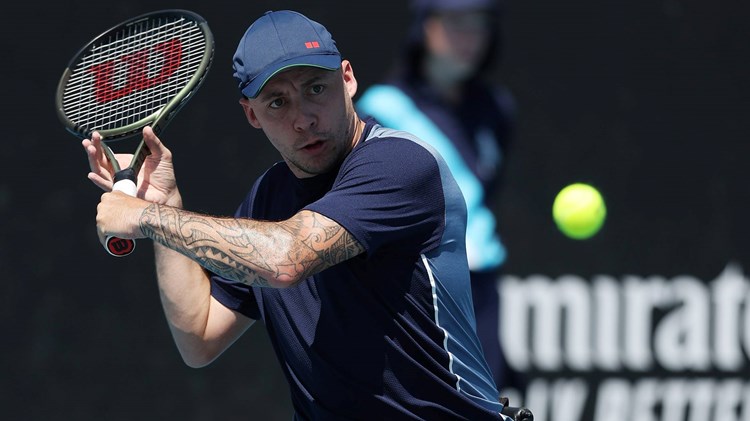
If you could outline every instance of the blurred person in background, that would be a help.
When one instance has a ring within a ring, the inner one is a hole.
[[[506,258],[506,250],[500,239],[492,206],[493,192],[498,187],[511,141],[516,112],[514,98],[505,86],[490,80],[489,71],[498,64],[500,56],[502,4],[496,0],[413,0],[411,4],[412,21],[401,56],[397,58],[393,71],[383,82],[369,87],[356,104],[360,114],[371,116],[386,126],[412,133],[434,146],[447,162],[465,198],[468,214],[467,237],[467,252],[471,275],[471,284],[478,336],[498,387],[523,390],[523,381],[519,373],[514,372],[507,366],[502,350],[499,329],[500,304],[498,283],[500,269]]]

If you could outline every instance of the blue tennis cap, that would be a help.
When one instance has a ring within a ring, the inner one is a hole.
[[[283,70],[296,66],[311,66],[331,70],[337,70],[341,64],[341,56],[331,35],[324,26],[297,12],[286,10],[280,11],[267,11],[248,28],[238,46],[233,58],[233,75],[239,84],[239,88],[243,95],[249,98],[256,98],[269,79]]]

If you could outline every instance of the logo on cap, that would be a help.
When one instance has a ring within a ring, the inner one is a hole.
[[[305,45],[307,49],[319,48],[320,46],[318,42],[317,41],[314,41],[310,42],[305,42]]]

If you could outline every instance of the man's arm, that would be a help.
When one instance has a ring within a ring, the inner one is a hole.
[[[253,286],[282,288],[294,285],[309,276],[362,253],[364,249],[350,233],[336,222],[318,213],[304,210],[285,221],[275,222],[233,218],[221,218],[202,215],[163,205],[151,204],[142,212],[139,223],[142,233],[156,242],[180,253],[209,270],[226,278]]]
[[[209,364],[241,336],[255,321],[225,307],[211,296],[209,276],[203,268],[186,257],[155,242],[155,259],[160,297],[167,321],[176,345],[185,363],[192,367],[201,367]]]
[[[103,193],[97,209],[97,228],[101,241],[107,234],[125,238],[151,237],[155,242],[157,270],[163,306],[176,343],[186,363],[196,367],[208,364],[228,347],[252,324],[251,320],[225,307],[210,296],[210,277],[203,268],[229,279],[255,286],[284,288],[293,285],[309,276],[361,253],[365,250],[352,235],[336,222],[320,214],[310,211],[301,211],[286,221],[274,222],[232,218],[219,218],[180,210],[180,200],[173,200],[165,204],[150,203],[119,192]]]
[[[206,365],[218,356],[229,346],[252,324],[252,320],[223,306],[211,297],[209,276],[195,261],[155,243],[156,267],[160,294],[166,318],[177,346],[185,362],[194,367]],[[178,208],[182,207],[182,199],[176,184],[172,163],[172,154],[153,132],[149,126],[143,129],[143,136],[151,152],[140,173],[138,197],[149,202],[165,204]],[[104,153],[101,136],[94,132],[91,138],[82,141],[91,169],[88,178],[96,185],[108,193],[112,189],[113,168]],[[105,212],[104,205],[97,209],[103,213],[97,216],[98,225],[104,221],[123,222],[127,219],[117,205]],[[117,155],[123,168],[132,160],[132,155]],[[132,221],[137,223],[136,215],[140,215],[145,202],[133,199],[140,207]],[[115,200],[126,195],[106,193],[105,195]]]
[[[225,307],[210,295],[210,276],[203,267],[226,278],[255,286],[270,287],[285,287],[293,285],[311,275],[364,252],[363,247],[338,223],[318,213],[303,210],[286,221],[272,222],[244,219],[211,217],[182,210],[178,207],[151,204],[143,210],[139,223],[143,233],[154,240],[157,272],[161,299],[174,340],[186,364],[196,367],[207,365],[239,338],[254,321]]]
[[[202,367],[212,362],[243,334],[255,321],[227,308],[211,296],[210,275],[197,263],[184,256],[157,243],[154,243],[155,261],[161,303],[171,332],[176,345],[185,363],[192,367]],[[181,209],[182,201],[177,189],[169,203]]]

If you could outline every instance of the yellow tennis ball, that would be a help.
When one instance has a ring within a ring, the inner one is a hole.
[[[581,240],[590,238],[600,230],[606,218],[607,211],[603,197],[598,190],[589,184],[581,183],[574,183],[562,189],[555,198],[552,211],[554,220],[560,231],[570,238]]]

